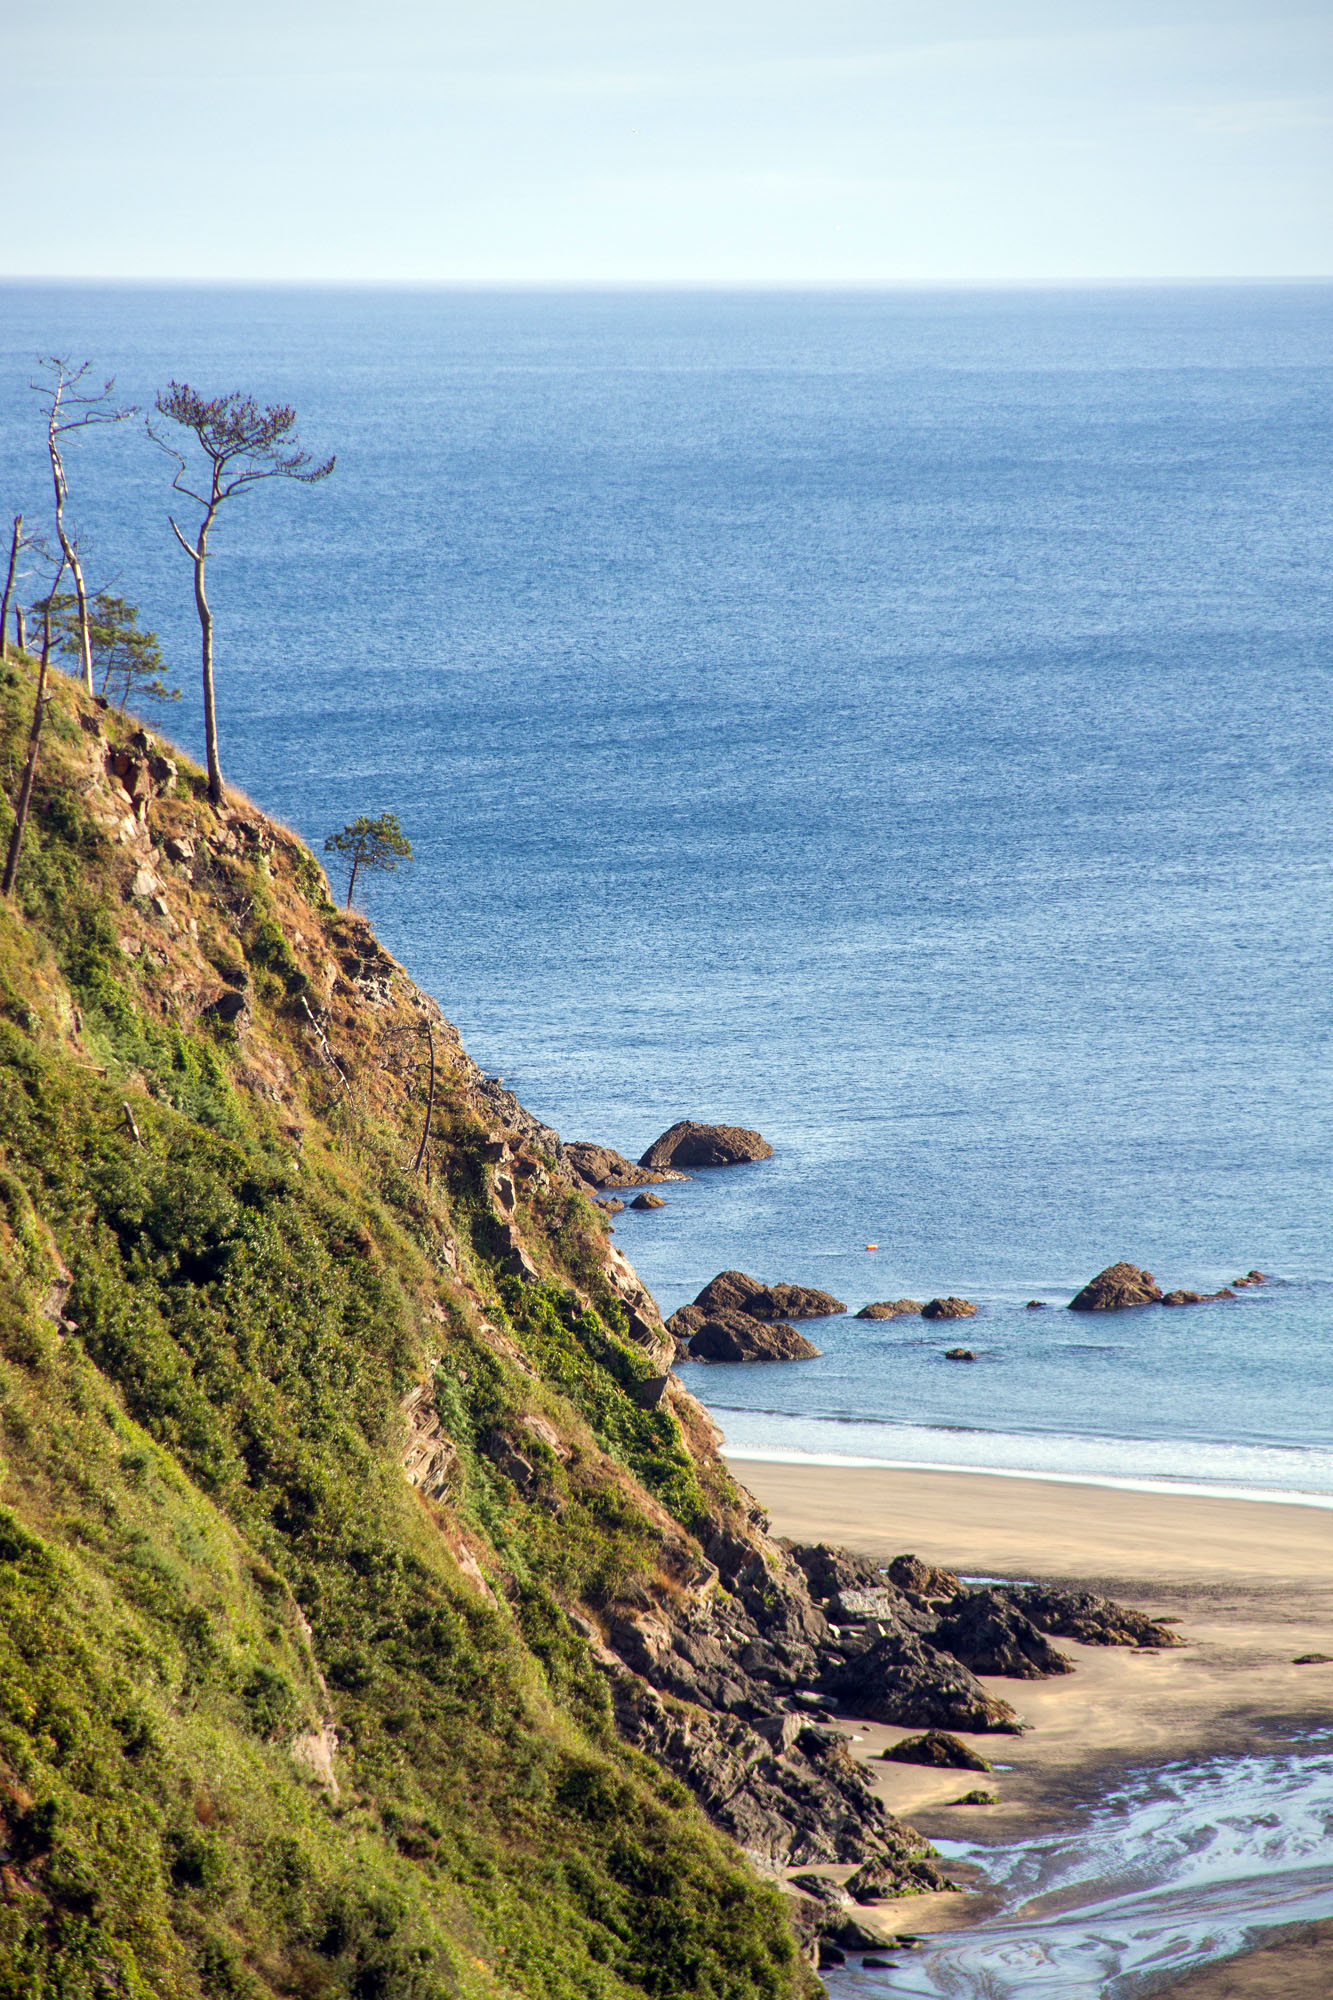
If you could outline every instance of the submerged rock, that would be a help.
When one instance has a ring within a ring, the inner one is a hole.
[[[699,1167],[718,1167],[761,1160],[772,1156],[773,1148],[758,1132],[744,1128],[704,1124],[689,1119],[677,1122],[657,1139],[640,1158],[639,1166],[648,1169]]]
[[[1161,1302],[1162,1291],[1151,1273],[1123,1261],[1107,1267],[1094,1278],[1070,1301],[1068,1310],[1080,1312],[1118,1310]]]

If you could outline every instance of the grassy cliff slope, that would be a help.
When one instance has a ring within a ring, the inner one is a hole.
[[[678,1780],[622,1739],[599,1636],[613,1606],[674,1603],[718,1587],[703,1543],[756,1532],[689,1397],[652,1386],[670,1351],[653,1308],[537,1125],[481,1078],[436,1008],[329,896],[319,867],[297,840],[238,798],[214,813],[195,769],[57,678],[15,904],[0,906],[0,1995],[73,2000],[96,1996],[569,1996],[784,1996],[811,1988],[779,1901]],[[34,688],[28,666],[0,668],[0,775],[12,797]],[[415,1172],[429,1085],[428,1029],[438,1076],[431,1135]]]

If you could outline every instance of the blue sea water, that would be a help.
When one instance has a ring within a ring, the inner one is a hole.
[[[296,402],[307,443],[340,459],[327,485],[258,491],[221,520],[213,565],[224,769],[316,843],[358,811],[397,811],[418,859],[365,898],[384,938],[459,1023],[471,1051],[561,1131],[637,1152],[680,1115],[760,1127],[774,1159],[667,1189],[666,1209],[619,1217],[617,1239],[669,1311],[723,1266],[826,1287],[848,1302],[960,1292],[982,1306],[965,1328],[834,1320],[813,1329],[824,1359],[784,1368],[688,1371],[741,1448],[1333,1495],[1330,980],[1333,286],[784,295],[181,290],[0,286],[0,509],[40,515],[46,496],[30,364],[39,350],[86,355],[141,403],[170,377]],[[72,508],[94,550],[91,571],[142,605],[186,694],[167,727],[199,744],[189,576],[169,534],[167,464],[129,424],[71,453]],[[1257,1264],[1283,1281],[1229,1303],[1087,1321],[1057,1310],[1095,1270],[1126,1256],[1170,1283],[1210,1290]],[[961,1332],[977,1365],[942,1358]]]

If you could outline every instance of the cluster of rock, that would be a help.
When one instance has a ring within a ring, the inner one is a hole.
[[[612,1148],[590,1142],[572,1141],[564,1144],[564,1158],[582,1184],[592,1191],[631,1189],[667,1182],[682,1181],[688,1178],[684,1173],[668,1169],[648,1168],[630,1161]]]
[[[1070,1672],[1071,1662],[1050,1641],[1063,1634],[1096,1644],[1170,1647],[1180,1642],[1169,1628],[1093,1594],[1045,1588],[969,1588],[957,1576],[903,1555],[885,1568],[840,1548],[773,1542],[755,1516],[743,1532],[718,1531],[705,1546],[706,1567],[685,1555],[669,1599],[643,1591],[584,1628],[610,1684],[619,1731],[687,1784],[711,1817],[755,1857],[788,1867],[857,1862],[870,1865],[845,1888],[852,1900],[873,1900],[946,1885],[940,1865],[920,1836],[886,1813],[834,1718],[864,1718],[929,1732],[894,1752],[898,1757],[985,1771],[987,1762],[951,1732],[1018,1732],[1023,1726],[1010,1703],[984,1685],[984,1676],[1027,1680]]]
[[[679,1308],[665,1323],[676,1341],[676,1360],[739,1363],[816,1358],[821,1351],[791,1324],[790,1320],[822,1318],[847,1312],[845,1304],[824,1291],[787,1283],[768,1285],[740,1271],[728,1270],[713,1278],[689,1305]]]
[[[1174,1307],[1234,1298],[1240,1289],[1269,1282],[1267,1275],[1255,1269],[1233,1281],[1231,1286],[1212,1293],[1178,1289],[1165,1293],[1151,1272],[1123,1261],[1107,1267],[1093,1279],[1070,1301],[1069,1310],[1079,1312],[1119,1310],[1156,1304]]]
[[[741,1164],[772,1157],[773,1147],[758,1133],[749,1129],[683,1120],[670,1127],[634,1163],[611,1147],[588,1141],[565,1142],[563,1156],[581,1183],[596,1191],[625,1189],[687,1179],[684,1168],[710,1168]]]

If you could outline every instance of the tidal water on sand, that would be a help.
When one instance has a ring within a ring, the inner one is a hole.
[[[1063,1826],[1059,1834],[991,1846],[945,1843],[948,1860],[973,1864],[1000,1902],[995,1916],[964,1931],[928,1936],[912,1949],[893,1952],[890,1970],[836,1969],[825,1976],[832,2000],[879,1994],[937,2000],[1145,2000],[1172,1974],[1251,1948],[1280,1927],[1333,1917],[1333,1879],[1328,1866],[1333,1837],[1333,1740],[1325,1735],[1290,1753],[1162,1767],[1127,1779]],[[908,1929],[911,1905],[894,1912]]]
[[[340,458],[326,486],[255,493],[215,534],[221,730],[226,773],[317,843],[357,812],[397,811],[418,860],[365,899],[386,940],[461,1026],[472,1051],[558,1129],[637,1153],[682,1114],[760,1127],[774,1159],[670,1188],[664,1210],[619,1218],[617,1238],[669,1311],[723,1266],[824,1287],[848,1302],[955,1292],[979,1302],[962,1367],[920,1321],[817,1328],[825,1359],[789,1369],[692,1371],[748,1447],[1053,1470],[1086,1445],[1105,1474],[1333,1493],[1333,1241],[1328,1230],[1330,945],[1333,287],[818,296],[176,290],[0,287],[0,501],[38,518],[46,492],[30,373],[36,351],[85,353],[141,403],[170,377],[296,402],[307,442]],[[189,579],[167,528],[168,467],[140,432],[90,438],[69,468],[93,573],[142,605],[186,694],[167,726],[199,742]],[[1127,1256],[1172,1284],[1210,1291],[1256,1264],[1284,1281],[1231,1302],[1080,1323],[1055,1308],[1102,1265]]]

